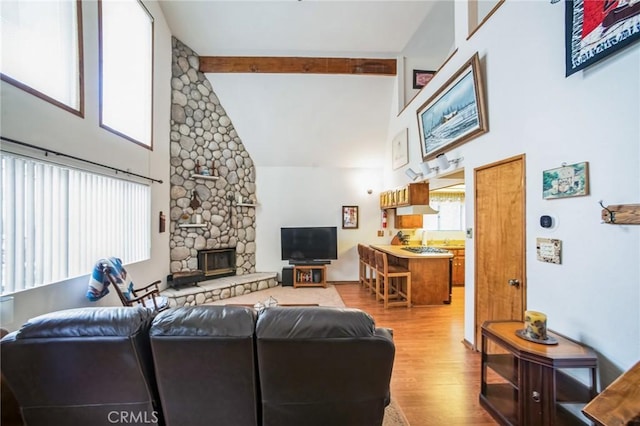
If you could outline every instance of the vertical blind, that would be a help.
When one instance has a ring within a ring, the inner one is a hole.
[[[89,273],[97,260],[103,257],[117,256],[127,263],[148,259],[150,254],[150,188],[146,185],[40,161],[12,154],[1,153],[0,204],[2,219],[0,223],[2,265],[1,276],[1,294],[9,293],[46,284]]]

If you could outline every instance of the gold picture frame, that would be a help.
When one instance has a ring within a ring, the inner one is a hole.
[[[477,51],[458,71],[423,104],[417,109],[417,115],[422,155],[424,161],[432,159],[449,150],[483,134],[488,132],[488,122],[485,107],[485,98],[479,56]]]

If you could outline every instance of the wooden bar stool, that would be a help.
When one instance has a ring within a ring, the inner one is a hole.
[[[379,250],[375,250],[376,268],[376,300],[383,300],[385,309],[391,306],[402,306],[411,307],[411,273],[407,268],[397,265],[389,265],[387,254]]]
[[[368,246],[358,243],[357,247],[359,259],[359,282],[363,287],[367,288],[370,275],[371,274],[369,262],[368,255],[365,251]]]
[[[375,250],[369,246],[365,246],[365,250],[364,250],[369,268],[369,276],[367,282],[367,286],[371,294],[375,293],[375,283],[377,274],[376,269]]]

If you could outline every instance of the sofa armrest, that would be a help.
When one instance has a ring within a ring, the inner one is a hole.
[[[379,336],[387,338],[392,341],[393,341],[393,329],[384,327],[376,327],[374,334],[375,336]]]

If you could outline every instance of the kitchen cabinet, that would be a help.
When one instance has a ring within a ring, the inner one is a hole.
[[[380,208],[383,209],[414,205],[427,205],[429,202],[429,185],[425,182],[420,183],[411,183],[403,187],[397,189],[384,191],[380,195]]]
[[[453,249],[449,251],[451,251],[454,256],[453,258],[452,273],[452,284],[458,286],[464,286],[465,282],[465,249]]]
[[[436,305],[449,304],[451,301],[450,284],[450,260],[452,256],[451,252],[435,253],[417,253],[405,250],[406,246],[392,245],[372,245],[372,249],[383,251],[389,255],[389,261],[407,269],[411,272],[412,290],[411,300],[413,306],[428,305]]]
[[[597,356],[593,350],[551,331],[546,334],[557,340],[557,344],[546,344],[529,341],[516,335],[516,331],[524,328],[524,323],[517,321],[485,321],[481,328],[481,382],[480,403],[501,425],[544,426],[581,425],[590,423],[581,411],[588,402],[596,396]],[[579,374],[582,380],[576,379]]]
[[[415,229],[423,227],[423,215],[396,215],[394,221],[394,227],[397,229]]]

